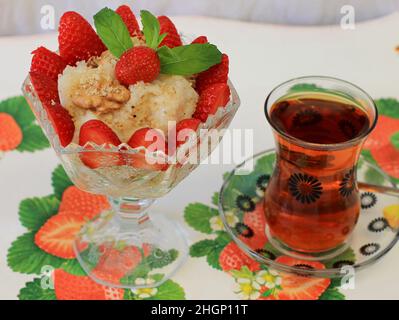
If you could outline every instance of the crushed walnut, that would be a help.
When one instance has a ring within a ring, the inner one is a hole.
[[[74,92],[72,96],[72,102],[78,107],[91,110],[99,114],[104,114],[121,108],[130,98],[130,91],[125,87],[115,80],[111,82],[107,81],[102,78],[94,78],[80,84],[78,88]]]

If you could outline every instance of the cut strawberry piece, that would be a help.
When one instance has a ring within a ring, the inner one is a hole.
[[[139,46],[128,50],[122,55],[116,65],[115,69],[115,73],[118,80],[123,84],[127,86],[136,84],[137,82],[142,81],[148,83],[154,81],[158,76],[160,72],[160,60],[155,50],[144,46]]]
[[[167,35],[164,40],[163,40],[159,46],[159,47],[166,46],[170,48],[173,48],[178,46],[182,46],[183,44],[176,28],[173,22],[166,16],[160,16],[159,15],[158,20],[160,24],[160,33],[161,35],[166,33]]]
[[[128,164],[136,168],[158,171],[162,171],[168,169],[168,164],[162,162],[166,162],[164,158],[160,157],[156,158],[151,156],[147,161],[146,154],[158,151],[162,152],[166,154],[167,150],[167,144],[164,137],[163,133],[157,130],[150,128],[143,128],[136,131],[128,141],[128,145],[132,148],[136,148],[143,147],[147,150],[142,150],[136,154],[130,154],[126,155],[126,160]]]
[[[243,220],[244,224],[248,226],[253,231],[253,235],[251,237],[247,237],[241,236],[240,239],[244,242],[251,248],[255,250],[260,249],[264,247],[268,240],[265,233],[266,221],[262,201],[256,205],[256,206],[254,211],[250,212],[245,212]]]
[[[105,145],[106,149],[109,145],[120,146],[121,142],[113,130],[100,120],[91,120],[82,125],[80,130],[79,143],[80,146],[84,146],[88,143],[93,143],[99,146]],[[90,146],[86,146],[85,150],[87,151],[80,153],[80,157],[85,165],[93,169],[101,167],[119,166],[124,165],[123,156],[117,152],[92,152],[93,148]]]
[[[111,277],[113,279],[118,280],[123,277],[128,273],[133,271],[134,268],[140,263],[142,259],[142,254],[138,247],[133,246],[129,246],[120,250],[113,248],[103,248],[102,252],[97,265],[92,271],[98,278],[102,279],[102,275],[106,275]]]
[[[58,75],[61,74],[67,65],[65,61],[57,54],[51,51],[44,47],[40,47],[31,53],[33,54],[30,71],[35,72],[46,75],[53,80],[58,81]]]
[[[30,77],[31,81],[36,93],[44,108],[48,109],[48,107],[60,102],[59,98],[57,82],[46,75],[41,73],[35,72],[30,72]]]
[[[317,300],[323,292],[327,289],[330,284],[331,280],[327,278],[317,278],[285,273],[281,273],[282,280],[281,284],[282,290],[277,289],[273,295],[263,298],[269,300]],[[292,266],[297,266],[305,269],[325,269],[325,266],[319,262],[298,259],[287,256],[281,256],[276,259],[276,262]]]
[[[219,257],[219,263],[223,271],[227,272],[233,270],[240,270],[243,266],[247,266],[251,271],[255,271],[260,270],[260,264],[248,256],[238,247],[236,243],[230,242],[222,251]]]
[[[74,212],[78,213],[82,216],[86,218],[91,219],[95,217],[103,211],[109,209],[110,205],[106,197],[101,195],[97,195],[86,192],[79,189],[75,186],[70,186],[64,191],[60,205],[59,210],[59,214]]]
[[[201,122],[200,120],[194,118],[190,118],[188,119],[184,119],[177,123],[176,128],[176,145],[177,147],[185,143],[189,139],[191,134],[194,132],[196,132]]]
[[[120,17],[121,17],[128,29],[131,37],[136,36],[141,34],[139,25],[135,16],[131,9],[126,5],[121,5],[121,6],[117,8],[116,13],[118,13]]]
[[[84,224],[85,222],[84,217],[74,212],[68,212],[68,214],[58,214],[48,219],[35,235],[35,244],[44,251],[55,256],[66,259],[72,259],[76,257],[73,249],[73,243],[76,235]]]
[[[23,138],[23,134],[21,128],[12,116],[6,113],[0,113],[0,151],[8,151],[16,149],[21,143]]]
[[[198,76],[196,80],[196,88],[199,93],[203,91],[211,85],[218,83],[227,83],[228,79],[229,67],[229,59],[227,55],[223,53],[221,62],[218,64],[205,71],[201,72]]]
[[[80,15],[76,12],[70,11],[65,13],[64,13],[60,20],[59,29],[59,34],[58,38],[60,54],[67,64],[74,65],[79,61],[85,60],[85,61],[94,56],[98,56],[107,49],[90,24]]]
[[[219,83],[210,86],[201,93],[199,99],[193,118],[199,119],[203,122],[207,121],[208,116],[215,114],[218,108],[226,106],[230,99],[230,89],[228,85],[224,83]]]
[[[75,130],[75,126],[71,116],[67,110],[59,104],[57,103],[53,106],[49,106],[47,109],[47,113],[50,120],[60,141],[61,146],[65,147],[70,144],[73,138]]]
[[[106,287],[95,282],[86,276],[76,276],[68,273],[61,269],[56,269],[53,273],[55,294],[58,300],[123,300],[124,289]]]
[[[198,37],[192,41],[192,44],[204,44],[208,43],[208,40],[206,36],[200,36]]]

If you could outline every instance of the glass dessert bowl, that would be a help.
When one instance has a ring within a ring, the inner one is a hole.
[[[97,71],[96,79],[102,76],[99,65],[92,66],[93,59],[89,58],[80,60],[78,55],[73,63],[63,68],[57,76],[57,101],[47,101],[50,90],[42,90],[42,75],[37,79],[37,70],[32,70],[22,86],[23,93],[68,175],[75,185],[84,191],[107,196],[112,207],[85,224],[76,237],[74,244],[76,257],[87,274],[97,282],[111,287],[136,288],[154,287],[169,279],[185,260],[188,251],[186,239],[173,222],[161,216],[149,216],[148,209],[155,200],[165,195],[194,170],[204,157],[208,156],[217,145],[208,140],[215,131],[220,132],[230,124],[240,104],[236,90],[226,76],[226,83],[222,85],[225,98],[222,103],[220,99],[213,100],[214,110],[205,116],[197,111],[206,87],[197,94],[192,88],[197,107],[187,114],[179,115],[179,109],[173,109],[167,99],[162,108],[163,115],[174,110],[176,114],[157,123],[165,124],[167,120],[176,123],[165,130],[156,129],[146,130],[157,124],[152,114],[141,117],[140,104],[126,105],[133,99],[126,99],[118,111],[102,112],[93,105],[88,108],[79,106],[79,100],[73,100],[76,88],[72,90],[71,74],[81,72],[77,85],[82,90],[83,75]],[[131,124],[124,126],[117,125],[114,118],[121,119],[119,112],[126,108],[130,111],[136,108],[134,118],[138,117],[143,121],[136,125],[132,117]],[[140,81],[134,84],[123,85],[134,98],[138,93],[138,87],[143,86],[151,90],[151,81]],[[156,141],[169,148],[151,148],[151,143],[135,143],[143,137],[143,130],[154,134],[150,142]],[[149,96],[144,96],[146,110],[163,97],[162,92],[158,96],[152,91]],[[174,128],[174,133],[179,132],[179,124],[190,131],[180,141],[170,135],[170,128]],[[147,12],[142,13],[143,32],[147,39],[152,36],[145,31],[146,26],[153,17]],[[153,82],[162,87],[175,75],[159,75]],[[190,78],[179,75],[179,81],[192,86],[199,83],[195,77]],[[113,85],[118,77],[113,70],[105,76],[110,76]],[[157,48],[160,41],[171,41],[167,36],[158,39]],[[107,11],[108,18],[115,19],[115,14]],[[122,57],[107,66],[113,67]],[[168,43],[163,46],[166,51],[166,47],[174,47]],[[195,126],[182,125],[195,122]],[[68,121],[61,121],[66,114]],[[63,52],[60,41],[60,57]],[[179,91],[172,85],[173,92]],[[160,57],[162,49],[157,49]],[[222,138],[219,133],[217,143]],[[161,27],[162,34],[162,17],[160,17]],[[56,112],[56,107],[62,111]]]

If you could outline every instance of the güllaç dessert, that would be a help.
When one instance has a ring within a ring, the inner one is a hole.
[[[228,84],[229,59],[227,55],[222,53],[203,36],[196,39],[190,44],[184,45],[174,23],[166,16],[155,17],[148,11],[141,11],[141,28],[129,6],[124,5],[114,11],[106,7],[93,17],[96,30],[81,16],[75,12],[67,12],[61,17],[59,29],[59,53],[40,47],[34,51],[30,72],[30,78],[36,92],[59,139],[61,146],[65,148],[72,145],[90,148],[94,145],[101,146],[105,145],[126,148],[146,148],[156,140],[156,151],[168,152],[168,143],[178,147],[185,141],[171,141],[168,134],[170,129],[169,122],[173,121],[177,123],[175,127],[177,132],[186,129],[195,130],[220,108],[226,106],[230,99],[230,90]],[[80,158],[85,166],[94,169],[104,166],[122,166],[135,155],[113,154],[105,161],[95,152],[81,154]],[[155,130],[155,138],[148,142],[145,135],[151,130]],[[145,167],[154,170],[163,170],[167,167],[154,165]]]

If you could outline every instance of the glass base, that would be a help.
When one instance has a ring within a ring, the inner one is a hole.
[[[105,286],[136,289],[157,287],[172,276],[184,262],[188,255],[188,246],[185,238],[177,225],[167,220],[163,217],[151,218],[147,215],[143,216],[139,219],[129,217],[111,210],[104,212],[97,218],[87,223],[82,229],[75,240],[74,247],[76,256],[82,267],[93,280]]]

